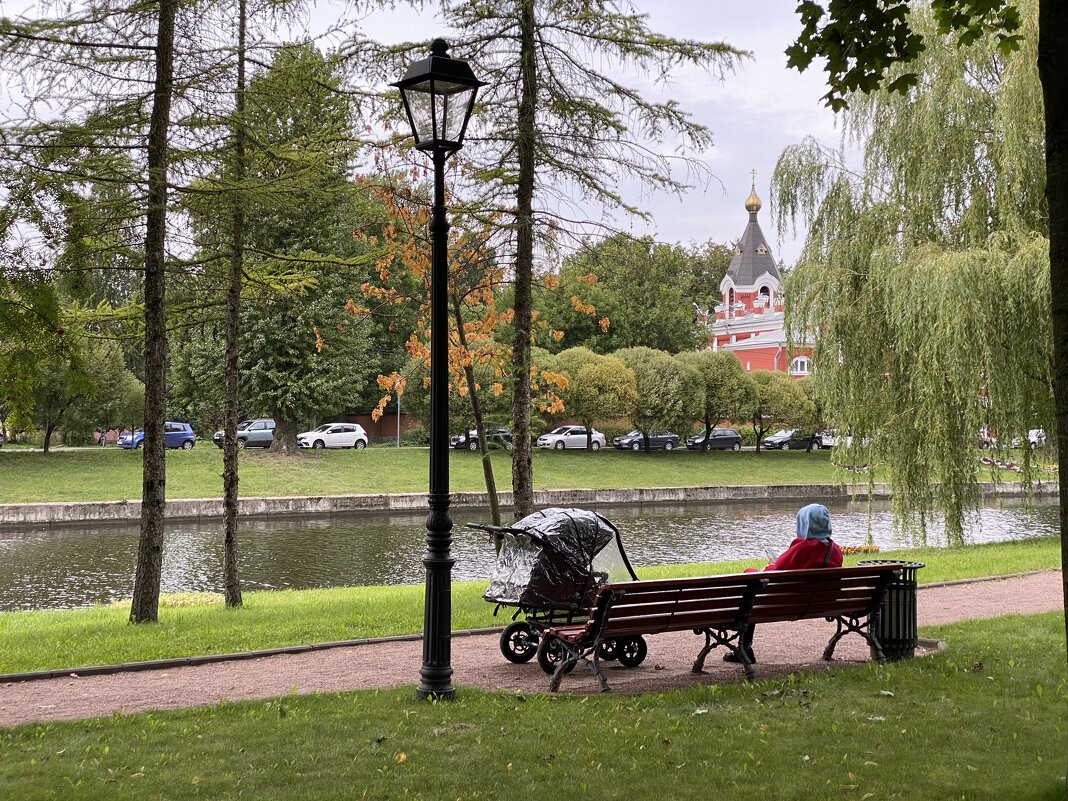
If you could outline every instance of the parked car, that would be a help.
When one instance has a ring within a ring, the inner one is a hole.
[[[842,439],[837,429],[825,429],[819,433],[819,447],[826,449],[834,448]],[[846,437],[847,446],[851,438]]]
[[[679,445],[679,437],[675,434],[671,433],[649,432],[648,437],[650,450],[664,449],[670,451]],[[613,448],[638,451],[645,449],[643,433],[635,430],[625,435],[613,439]]]
[[[364,428],[360,424],[346,423],[332,423],[322,425],[311,431],[303,432],[297,435],[298,445],[303,448],[321,449],[328,448],[346,448],[365,449],[368,444],[368,436]]]
[[[797,450],[809,450],[821,447],[820,438],[817,434],[804,432],[800,429],[784,429],[764,438],[763,445],[766,449]]]
[[[1046,445],[1046,433],[1042,428],[1030,429],[1027,433],[1026,441],[1028,447],[1032,450]],[[1013,448],[1022,448],[1024,439],[1017,437],[1013,439],[1011,444]]]
[[[513,447],[513,439],[511,430],[506,427],[486,427],[486,434],[489,446],[499,445],[510,451]],[[474,451],[479,449],[478,434],[477,429],[471,429],[466,435],[460,434],[452,437],[450,443],[453,448],[462,450],[467,449]]]
[[[164,423],[164,439],[166,448],[190,450],[194,447],[196,439],[195,435],[190,425],[186,423],[168,421]],[[144,432],[142,428],[137,430],[124,432],[117,438],[117,446],[126,449],[143,449]]]
[[[741,449],[741,437],[736,430],[729,428],[717,429],[710,431],[708,450],[732,450],[737,451]],[[686,441],[686,449],[701,450],[705,439],[704,432],[688,437]]]
[[[557,449],[572,448],[586,448],[587,440],[587,430],[584,426],[565,425],[539,436],[536,442],[537,447]],[[606,438],[602,433],[594,429],[592,433],[592,450],[598,450],[606,445]]]
[[[242,449],[246,447],[258,447],[269,448],[273,442],[273,431],[275,427],[275,420],[268,418],[259,418],[242,421],[236,428],[238,449]],[[220,430],[213,435],[213,441],[219,449],[223,447],[224,432]]]

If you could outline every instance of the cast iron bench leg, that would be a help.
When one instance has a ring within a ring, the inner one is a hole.
[[[723,630],[699,629],[694,633],[704,633],[706,641],[694,662],[692,669],[693,674],[703,672],[704,665],[708,654],[716,647],[721,645],[731,650],[739,659],[745,669],[747,678],[752,679],[754,675],[752,668],[744,649],[740,647],[741,631],[736,631],[726,635]]]
[[[864,638],[875,653],[877,662],[884,663],[886,659],[880,643],[873,633],[873,627],[878,628],[878,613],[874,613],[867,620],[862,622],[859,618],[854,617],[846,619],[841,617],[833,618],[837,626],[837,630],[828,643],[823,654],[823,661],[832,661],[833,653],[838,642],[846,633],[855,632]]]
[[[557,666],[550,680],[549,687],[550,692],[556,692],[558,689],[564,674],[573,668],[579,658],[579,654],[578,649],[561,640],[560,643],[565,652]]]

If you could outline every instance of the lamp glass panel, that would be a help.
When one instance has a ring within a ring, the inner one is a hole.
[[[440,129],[438,133],[441,140],[451,142],[460,142],[463,136],[466,119],[475,91],[473,87],[441,82],[437,82],[436,86],[437,118]]]
[[[404,98],[409,111],[417,144],[433,140],[435,135],[434,126],[434,96],[432,92],[433,82],[428,81],[404,88]]]

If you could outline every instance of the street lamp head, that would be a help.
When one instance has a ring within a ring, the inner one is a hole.
[[[477,90],[486,83],[476,78],[467,62],[448,56],[448,44],[441,38],[433,40],[430,56],[412,63],[403,78],[392,85],[400,89],[405,110],[414,135],[416,148],[425,151],[450,153],[460,149],[473,108]]]

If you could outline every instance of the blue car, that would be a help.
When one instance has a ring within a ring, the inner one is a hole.
[[[194,447],[196,438],[190,424],[178,422],[165,422],[164,429],[165,447],[170,448],[189,450]],[[144,433],[143,429],[138,429],[132,432],[126,432],[120,435],[117,441],[118,446],[125,449],[139,449],[143,448]]]

